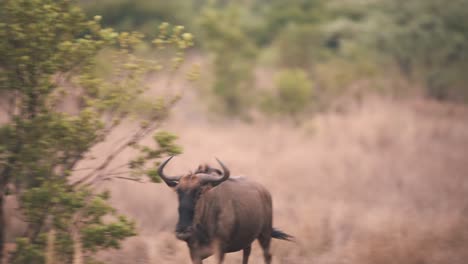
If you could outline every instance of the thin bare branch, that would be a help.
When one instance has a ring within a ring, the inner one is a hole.
[[[124,163],[124,164],[119,165],[109,170],[109,173],[112,173],[119,169],[123,168],[124,167],[128,166],[128,163]]]
[[[112,176],[119,175],[130,174],[133,172],[131,171],[121,171],[123,172],[108,173],[103,174],[103,176]]]
[[[149,182],[149,181],[137,178],[128,177],[122,176],[118,176],[114,177],[103,178],[100,180],[107,180],[120,179],[134,181],[140,183],[145,183]]]
[[[84,168],[74,169],[71,171],[75,172],[78,171],[91,170],[96,169],[96,167],[88,167]]]
[[[121,179],[135,181],[141,183],[145,183],[150,182],[146,180],[146,181],[142,179],[132,178],[120,176],[118,176],[114,178]]]
[[[132,144],[136,144],[152,131],[153,131],[158,127],[157,119],[154,123],[147,127],[143,128],[138,131],[128,140],[114,151],[110,154],[107,157],[96,169],[89,173],[79,180],[72,184],[73,187],[76,187],[93,178],[97,178],[101,177],[106,174],[102,173],[117,156]],[[96,182],[93,179],[92,182]]]

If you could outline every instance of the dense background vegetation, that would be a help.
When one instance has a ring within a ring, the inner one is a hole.
[[[350,92],[353,83],[364,79],[374,81],[366,88],[375,92],[406,94],[417,92],[433,98],[466,103],[468,99],[466,71],[467,67],[468,33],[468,0],[456,0],[449,3],[439,0],[395,1],[373,0],[327,1],[316,0],[270,1],[255,0],[245,1],[169,1],[158,1],[142,2],[126,0],[110,1],[81,1],[89,15],[105,14],[103,23],[122,29],[137,29],[150,34],[151,27],[161,21],[186,24],[197,36],[197,51],[211,56],[212,62],[210,70],[215,78],[209,84],[213,93],[221,99],[228,112],[236,113],[248,106],[257,105],[267,97],[275,97],[277,101],[293,99],[281,95],[281,79],[287,78],[284,70],[303,71],[308,79],[301,78],[311,90],[308,102],[316,107],[302,107],[316,110],[328,105],[333,98]],[[255,73],[257,68],[269,68],[276,77],[274,82],[269,84],[271,94],[267,95],[259,91]],[[408,82],[408,86],[396,88],[385,82],[396,78]],[[270,104],[268,108],[277,108],[276,104]]]

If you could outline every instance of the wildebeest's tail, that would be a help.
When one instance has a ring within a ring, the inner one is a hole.
[[[271,236],[272,236],[272,238],[280,239],[289,241],[293,241],[294,239],[294,237],[277,229],[273,228]]]

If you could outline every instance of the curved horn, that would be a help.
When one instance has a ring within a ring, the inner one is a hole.
[[[228,168],[218,159],[216,157],[217,162],[219,163],[223,170],[223,173],[221,177],[220,177],[215,174],[208,174],[202,173],[198,174],[198,175],[202,181],[202,183],[209,183],[213,185],[214,186],[216,186],[227,180],[230,176],[230,172]]]
[[[164,168],[167,164],[174,156],[171,156],[161,164],[158,168],[157,172],[161,179],[170,187],[174,187],[177,185],[179,180],[180,180],[181,176],[172,177],[164,174],[163,171]]]

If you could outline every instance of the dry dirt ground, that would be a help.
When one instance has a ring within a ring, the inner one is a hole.
[[[295,236],[296,243],[274,240],[272,248],[275,264],[284,263],[296,264],[309,263],[403,264],[440,263],[463,264],[468,258],[468,107],[442,104],[425,100],[396,101],[389,99],[369,98],[360,103],[347,106],[338,113],[325,113],[310,117],[303,125],[297,126],[284,121],[270,121],[260,118],[251,123],[219,119],[208,113],[194,91],[188,89],[162,129],[176,133],[184,150],[183,154],[175,158],[167,168],[168,173],[184,173],[205,162],[215,165],[214,157],[220,158],[231,170],[234,175],[243,175],[266,186],[271,191],[274,201],[274,226]],[[134,219],[137,224],[139,235],[126,241],[121,250],[112,250],[101,254],[102,259],[114,264],[133,263],[190,263],[185,243],[177,241],[173,233],[177,219],[176,195],[164,184],[143,184],[123,180],[102,183],[100,187],[110,189],[112,193],[112,203],[122,212]],[[94,152],[98,158],[112,147],[114,142],[135,128],[129,121],[111,136],[108,142],[97,147]],[[251,263],[263,263],[260,248],[256,244],[252,250]],[[242,253],[227,254],[225,263],[240,263]],[[130,151],[121,156],[114,164],[125,163],[133,155]],[[215,263],[210,257],[205,263]]]

